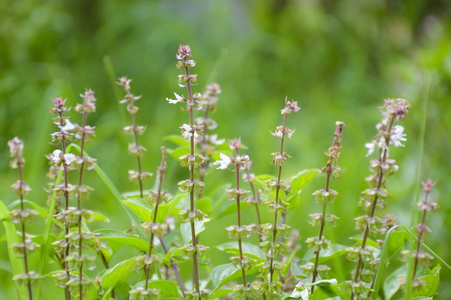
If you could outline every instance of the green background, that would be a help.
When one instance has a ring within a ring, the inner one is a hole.
[[[285,178],[307,168],[320,168],[327,162],[323,152],[330,146],[337,119],[346,123],[340,164],[344,170],[344,177],[331,184],[340,194],[330,211],[341,217],[340,227],[330,231],[341,244],[352,245],[348,237],[356,234],[353,218],[362,213],[357,206],[360,192],[366,188],[365,178],[369,173],[365,145],[376,133],[374,125],[381,119],[378,110],[385,98],[404,98],[410,101],[411,109],[403,124],[407,138],[406,147],[392,150],[389,155],[397,160],[400,170],[386,185],[391,194],[387,210],[397,216],[400,224],[409,225],[419,183],[416,179],[421,164],[421,180],[429,178],[439,181],[431,197],[441,205],[439,210],[430,214],[427,223],[433,229],[426,242],[449,263],[451,259],[449,236],[451,207],[450,194],[451,146],[450,142],[451,114],[450,85],[451,81],[450,8],[448,1],[385,1],[381,0],[305,1],[288,0],[270,1],[198,1],[40,1],[22,0],[0,2],[0,198],[6,205],[17,199],[10,186],[16,179],[16,170],[8,169],[8,140],[18,135],[25,143],[25,179],[34,190],[27,197],[43,206],[46,200],[45,192],[47,161],[44,156],[54,150],[49,135],[55,128],[51,121],[51,98],[60,96],[68,99],[68,104],[74,106],[86,88],[94,89],[98,100],[96,113],[90,115],[88,123],[96,126],[97,136],[86,148],[123,193],[137,188],[127,181],[127,170],[135,167],[135,160],[126,153],[128,139],[122,135],[122,127],[129,122],[125,109],[117,103],[122,91],[112,85],[103,61],[110,61],[117,76],[132,77],[132,92],[143,96],[139,103],[138,123],[148,126],[141,142],[148,150],[143,160],[145,170],[153,173],[160,160],[159,145],[174,146],[163,138],[171,134],[179,134],[179,125],[187,122],[187,114],[164,99],[186,91],[177,86],[176,52],[179,44],[191,44],[199,81],[196,91],[202,92],[207,83],[217,81],[223,90],[215,117],[219,125],[217,132],[221,138],[241,137],[254,164],[256,174],[275,174],[270,154],[278,149],[278,141],[269,134],[283,119],[279,113],[285,97],[298,101],[302,109],[288,119],[288,127],[297,129],[293,139],[287,142],[286,151],[293,156],[284,169]],[[112,223],[95,225],[125,230],[129,225],[122,210],[93,174],[85,179],[97,190],[84,205],[108,215]],[[307,224],[307,214],[321,210],[310,195],[313,190],[325,185],[321,177],[303,193],[300,208],[290,215],[288,223],[300,231],[301,241],[318,233]],[[0,299],[11,299],[15,297],[5,243],[0,243]],[[207,244],[214,245],[227,238],[222,228],[236,220],[231,216],[214,222],[203,235]],[[172,192],[176,192],[176,182],[186,176],[186,170],[179,167],[176,159],[170,158],[165,187]],[[231,173],[212,171],[206,185],[207,192],[234,177]],[[442,268],[441,296],[451,293],[451,273]],[[423,158],[419,159],[423,117],[427,118]],[[211,249],[214,264],[225,263],[228,258]],[[342,267],[349,270],[354,266],[343,258]],[[33,233],[38,235],[43,221],[38,221]],[[47,292],[51,294],[52,280],[46,279]],[[72,121],[79,122],[79,115],[72,113]],[[422,109],[428,98],[427,110]]]

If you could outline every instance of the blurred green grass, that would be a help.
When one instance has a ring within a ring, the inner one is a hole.
[[[85,88],[94,89],[98,100],[98,109],[89,122],[97,127],[97,137],[86,147],[122,192],[136,189],[127,179],[126,166],[134,167],[135,161],[126,153],[127,139],[120,133],[124,122],[128,122],[124,106],[120,108],[104,65],[105,56],[109,58],[117,75],[132,78],[132,91],[144,97],[139,101],[138,123],[149,125],[141,143],[149,149],[143,160],[146,170],[154,171],[160,160],[159,145],[173,146],[163,140],[166,135],[179,133],[178,126],[187,121],[185,114],[164,100],[181,91],[176,82],[175,54],[179,44],[190,44],[197,65],[193,71],[199,75],[199,92],[211,81],[219,82],[223,91],[215,118],[219,125],[217,131],[220,137],[229,138],[241,136],[254,163],[254,172],[275,174],[269,154],[277,149],[277,142],[268,132],[281,122],[279,111],[286,96],[299,102],[302,110],[289,121],[289,126],[297,129],[294,139],[287,144],[287,152],[294,157],[283,171],[287,178],[302,169],[321,167],[325,162],[324,152],[330,145],[336,119],[346,122],[341,163],[346,174],[332,186],[341,193],[330,210],[342,218],[339,230],[332,230],[339,242],[349,245],[348,237],[355,234],[353,220],[360,212],[356,205],[360,193],[366,186],[363,178],[369,174],[363,145],[375,135],[374,124],[380,120],[378,109],[384,98],[407,98],[412,109],[404,122],[408,140],[405,147],[391,151],[400,166],[400,172],[389,181],[388,188],[393,195],[387,210],[397,215],[401,223],[409,225],[417,184],[415,174],[418,170],[419,136],[423,115],[428,116],[421,178],[439,180],[433,195],[441,207],[428,221],[433,231],[426,242],[449,262],[451,258],[448,247],[451,207],[446,195],[450,195],[451,145],[450,139],[451,117],[451,54],[450,47],[451,5],[446,1],[333,1],[294,0],[226,1],[47,1],[43,3],[23,0],[0,3],[0,152],[0,196],[7,205],[16,199],[9,186],[16,180],[16,171],[8,169],[6,141],[17,135],[25,141],[27,162],[25,177],[34,190],[29,196],[32,200],[44,205],[47,161],[43,156],[52,151],[49,134],[54,130],[48,110],[51,97],[62,96],[74,105]],[[95,175],[89,175],[96,191],[85,206],[103,212],[114,221],[107,226],[125,230],[129,225],[105,188],[95,184]],[[319,210],[310,195],[314,188],[322,186],[322,180],[318,179],[302,196],[302,208],[287,217],[300,229],[302,240],[315,232],[307,224],[308,213]],[[176,181],[186,175],[172,158],[166,188],[174,192]],[[5,242],[0,247],[0,281],[10,282]],[[214,226],[207,228],[203,238],[214,244],[215,235],[229,220],[214,220]],[[443,268],[441,294],[450,293],[451,274]],[[0,299],[14,299],[13,284],[5,284],[0,290]],[[212,171],[206,190],[218,185],[223,176]],[[429,96],[428,111],[422,111],[422,102]]]

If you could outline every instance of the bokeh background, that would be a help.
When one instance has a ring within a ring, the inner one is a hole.
[[[175,54],[179,44],[190,44],[197,66],[192,70],[199,75],[199,93],[208,82],[217,81],[222,89],[218,110],[214,117],[219,124],[217,132],[223,138],[241,137],[254,163],[254,171],[259,174],[276,174],[269,153],[276,151],[278,142],[269,132],[282,122],[280,111],[285,97],[298,101],[303,110],[289,118],[289,127],[296,128],[295,138],[287,143],[287,152],[294,157],[283,171],[286,178],[303,169],[323,167],[325,160],[324,151],[329,147],[337,119],[346,123],[340,164],[345,172],[343,178],[333,182],[333,188],[341,193],[330,211],[341,217],[340,228],[330,231],[341,244],[352,245],[348,237],[355,234],[353,218],[361,213],[357,205],[360,192],[366,188],[365,177],[369,172],[364,144],[372,139],[376,131],[374,126],[380,119],[379,107],[385,98],[405,98],[411,102],[411,111],[403,123],[407,137],[406,146],[390,152],[400,165],[400,172],[391,178],[387,186],[392,194],[387,210],[397,216],[400,224],[410,225],[411,213],[417,200],[418,178],[438,180],[432,199],[439,201],[440,209],[429,216],[428,223],[433,230],[426,242],[450,263],[451,191],[451,97],[451,3],[445,0],[387,1],[322,0],[194,1],[44,1],[21,0],[0,2],[0,198],[7,205],[16,199],[10,186],[16,179],[16,171],[8,169],[7,141],[17,135],[25,141],[27,164],[24,176],[33,189],[28,198],[44,206],[47,162],[44,156],[54,150],[49,135],[54,129],[48,109],[54,96],[63,96],[71,106],[80,100],[79,94],[89,87],[95,91],[98,101],[97,112],[89,116],[89,123],[97,127],[97,137],[86,148],[123,193],[137,188],[127,181],[127,170],[134,167],[135,160],[126,153],[128,139],[122,135],[122,127],[129,122],[125,109],[117,103],[122,92],[112,84],[111,75],[132,77],[132,91],[140,96],[138,121],[149,128],[140,141],[148,150],[143,160],[146,170],[154,172],[160,158],[159,146],[175,147],[163,137],[180,133],[178,128],[188,116],[176,106],[168,104],[165,98],[184,91],[178,87]],[[122,210],[94,175],[87,176],[96,191],[86,205],[107,215],[112,222],[95,226],[122,229],[130,227]],[[320,177],[303,194],[299,209],[289,215],[289,224],[300,231],[301,241],[317,232],[307,224],[308,213],[319,211],[310,194],[324,184]],[[2,226],[0,232],[0,299],[15,299]],[[225,240],[226,232],[221,229],[235,220],[233,216],[213,221],[203,236],[209,245]],[[187,175],[171,157],[166,188],[175,193],[177,181]],[[206,189],[211,190],[228,180],[233,181],[233,175],[212,171]],[[441,300],[451,293],[451,273],[442,268]],[[212,248],[213,264],[226,263],[228,259]],[[424,156],[420,157],[422,140],[421,129],[425,118]],[[47,292],[52,292],[52,280],[46,279]],[[343,258],[342,268],[354,266]],[[38,221],[34,233],[39,234],[42,221]],[[109,74],[105,65],[112,66]],[[79,115],[72,114],[74,122]]]

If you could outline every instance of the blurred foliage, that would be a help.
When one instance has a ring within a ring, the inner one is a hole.
[[[348,237],[354,234],[353,218],[360,211],[356,206],[360,193],[365,187],[364,177],[368,175],[364,145],[375,133],[374,124],[381,118],[377,109],[385,98],[407,98],[411,103],[411,110],[404,124],[408,138],[405,148],[393,151],[401,170],[387,186],[392,195],[388,210],[397,215],[400,223],[409,225],[416,194],[421,124],[425,114],[427,119],[424,155],[421,161],[421,179],[438,179],[437,188],[432,195],[442,207],[428,220],[433,231],[426,242],[449,262],[451,257],[448,247],[451,207],[446,195],[450,195],[451,145],[450,133],[451,123],[451,3],[445,0],[427,1],[372,0],[368,1],[334,0],[174,1],[37,1],[23,0],[0,2],[0,155],[0,196],[7,205],[16,199],[9,185],[15,181],[16,173],[8,168],[6,141],[17,135],[24,140],[26,161],[25,178],[34,189],[29,198],[44,205],[47,162],[43,155],[52,151],[49,134],[54,130],[48,109],[52,97],[63,96],[74,106],[85,88],[94,89],[98,100],[98,109],[89,123],[97,126],[97,136],[87,149],[123,193],[137,187],[128,183],[126,165],[134,166],[134,159],[127,154],[127,140],[121,132],[128,119],[105,69],[104,59],[111,61],[117,76],[133,78],[132,90],[143,97],[139,102],[139,123],[149,125],[141,143],[150,150],[144,158],[145,170],[153,171],[159,162],[160,144],[172,145],[162,139],[169,134],[177,134],[186,117],[177,107],[168,105],[164,99],[182,91],[176,83],[175,53],[179,44],[190,43],[197,65],[194,70],[199,76],[199,92],[210,81],[217,81],[223,90],[215,118],[219,124],[219,137],[232,138],[240,135],[254,163],[254,172],[275,174],[269,154],[277,148],[277,141],[268,132],[282,121],[279,113],[285,97],[299,101],[302,111],[289,121],[289,126],[297,129],[294,140],[287,144],[287,151],[294,157],[284,171],[287,177],[307,168],[318,168],[325,164],[324,152],[330,145],[336,119],[346,122],[341,162],[346,174],[333,186],[341,193],[331,211],[341,217],[340,229],[330,231],[341,244],[349,244]],[[92,183],[96,192],[86,205],[104,213],[113,221],[108,227],[126,229],[130,225],[121,221],[124,212],[112,200],[105,187]],[[298,212],[288,216],[288,223],[300,231],[302,241],[313,232],[306,223],[308,214],[319,210],[310,195],[315,186],[303,194]],[[201,236],[214,245],[221,234],[216,228],[223,228],[232,219],[224,218],[215,221]],[[172,158],[166,188],[175,192],[177,180],[186,175]],[[0,250],[0,281],[10,283],[6,246],[2,242]],[[440,292],[444,295],[451,293],[451,274],[444,269]],[[9,284],[0,288],[0,299],[14,299],[14,286]],[[206,186],[212,190],[224,176],[212,170]],[[422,110],[425,99],[429,99],[427,111]],[[322,179],[316,179],[317,186],[323,186]],[[347,269],[349,264],[345,262],[339,267]],[[301,225],[293,220],[305,220]]]

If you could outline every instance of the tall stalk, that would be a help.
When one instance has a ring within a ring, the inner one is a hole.
[[[322,203],[322,213],[317,217],[320,217],[320,231],[317,239],[313,239],[315,252],[315,261],[312,274],[312,282],[314,284],[318,275],[319,259],[321,248],[327,249],[328,241],[323,237],[324,233],[324,229],[327,221],[335,221],[337,217],[330,215],[326,215],[326,209],[328,202],[332,202],[338,193],[329,188],[332,174],[337,175],[340,170],[337,164],[340,154],[342,134],[344,127],[344,122],[336,122],[337,127],[334,134],[334,140],[327,154],[329,159],[322,171],[322,173],[326,173],[326,182],[325,189],[313,193],[316,197],[318,202]],[[311,289],[311,293],[313,293],[316,285],[312,285]],[[313,222],[317,221],[316,215],[313,215]]]
[[[23,242],[12,246],[17,248],[23,259],[25,273],[23,274],[16,275],[15,280],[24,279],[27,288],[28,298],[29,300],[33,300],[32,289],[32,280],[34,276],[34,272],[30,272],[29,269],[28,256],[27,249],[34,249],[33,243],[27,239],[26,228],[26,220],[35,215],[36,213],[30,210],[25,210],[23,196],[32,189],[24,182],[23,173],[23,168],[26,160],[22,156],[24,147],[23,143],[19,138],[15,137],[7,143],[10,148],[10,155],[13,159],[10,163],[10,167],[18,170],[19,180],[14,184],[12,186],[15,191],[16,195],[18,195],[20,199],[20,209],[18,210],[11,211],[12,219],[13,223],[20,223],[20,232],[22,237],[22,241]]]
[[[191,245],[185,245],[183,249],[187,256],[192,256],[193,262],[193,281],[195,288],[195,294],[200,300],[202,292],[200,289],[198,263],[199,257],[203,255],[207,247],[197,244],[195,226],[195,220],[202,222],[206,220],[206,215],[195,207],[195,190],[200,191],[204,185],[203,181],[195,180],[195,168],[199,168],[204,161],[204,157],[195,153],[195,144],[196,140],[202,133],[203,126],[196,126],[194,123],[194,110],[201,109],[200,101],[201,95],[192,91],[192,86],[196,84],[197,79],[197,75],[191,74],[188,69],[196,65],[195,60],[188,60],[191,55],[191,48],[187,45],[180,45],[177,56],[178,61],[177,68],[184,71],[184,74],[178,76],[178,82],[180,87],[187,87],[188,99],[175,93],[176,100],[166,99],[171,104],[175,104],[181,102],[186,102],[186,107],[189,114],[189,124],[183,124],[181,127],[183,137],[189,140],[190,148],[189,154],[180,157],[181,165],[189,168],[189,179],[178,182],[179,189],[183,192],[188,192],[190,201],[188,209],[180,212],[184,222],[190,222],[191,240]]]
[[[273,224],[265,224],[264,227],[270,230],[271,240],[270,242],[263,242],[259,244],[263,247],[267,254],[267,258],[269,261],[269,281],[262,283],[263,289],[262,293],[269,295],[269,299],[273,299],[274,293],[280,293],[283,283],[274,281],[274,274],[276,271],[275,259],[277,254],[282,246],[282,243],[278,242],[277,235],[284,236],[289,226],[278,222],[279,212],[283,212],[288,204],[280,199],[280,192],[285,191],[289,188],[289,185],[281,181],[283,163],[291,156],[284,152],[284,145],[285,137],[291,138],[295,131],[287,128],[287,117],[290,113],[300,111],[296,101],[289,101],[285,99],[285,106],[281,111],[281,113],[284,117],[282,126],[278,126],[272,135],[281,138],[280,151],[272,153],[273,158],[272,163],[276,166],[278,171],[276,179],[269,180],[267,184],[267,189],[275,192],[274,199],[269,202],[269,209],[274,215],[274,219]],[[278,262],[277,266],[277,270],[280,270],[282,266]]]
[[[376,208],[385,208],[385,200],[388,196],[388,192],[385,188],[386,177],[391,175],[398,170],[395,159],[389,159],[389,147],[392,145],[396,147],[404,146],[401,142],[405,141],[404,127],[398,125],[394,126],[394,121],[399,121],[404,119],[410,106],[406,100],[402,99],[386,99],[382,110],[383,120],[375,127],[379,130],[376,137],[372,142],[365,145],[369,150],[367,157],[376,151],[378,154],[378,159],[370,161],[370,169],[372,174],[365,179],[369,183],[370,188],[362,192],[363,196],[360,204],[363,208],[368,210],[368,215],[355,218],[358,230],[361,230],[363,237],[360,247],[349,248],[349,258],[353,261],[357,261],[356,266],[351,284],[351,300],[356,297],[365,299],[371,295],[371,284],[366,282],[362,276],[362,271],[364,268],[364,262],[372,259],[371,251],[366,246],[370,232],[377,234],[384,234],[392,225],[392,219],[387,217],[384,220],[375,216]]]

